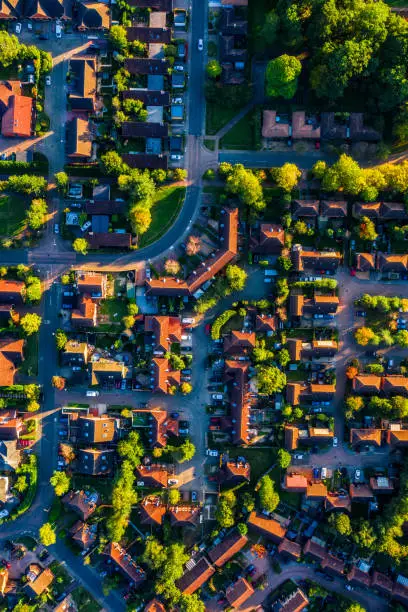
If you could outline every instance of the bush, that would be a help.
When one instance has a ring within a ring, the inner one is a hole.
[[[213,340],[218,340],[220,337],[222,327],[237,313],[233,310],[227,310],[218,317],[214,322],[211,329],[211,336]]]

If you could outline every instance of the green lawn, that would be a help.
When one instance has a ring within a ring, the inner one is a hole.
[[[21,365],[20,369],[20,373],[29,376],[38,376],[38,334],[34,334],[27,337],[24,352],[24,360]]]
[[[225,149],[256,150],[256,143],[253,119],[254,114],[251,110],[220,140],[220,149]]]
[[[25,227],[25,223],[26,207],[27,203],[24,197],[14,195],[16,196],[4,196],[0,198],[0,236],[10,238],[18,235]]]
[[[255,447],[251,448],[232,448],[228,449],[229,456],[233,459],[239,456],[245,457],[249,462],[251,466],[251,483],[255,484],[259,479],[271,466],[275,461],[276,458],[274,450],[269,448],[260,448]]]
[[[207,102],[206,109],[206,134],[211,135],[215,134],[225,125],[239,112],[239,108],[235,109],[228,108],[216,103],[211,102]]]
[[[215,149],[215,140],[207,139],[205,139],[204,142],[205,147],[212,151],[216,150]]]
[[[107,315],[112,323],[121,323],[121,319],[127,314],[127,306],[126,302],[119,298],[112,298],[101,301],[100,310],[101,314]]]
[[[174,223],[182,207],[184,200],[186,187],[177,186],[165,186],[157,190],[155,200],[151,210],[152,218],[152,222],[147,232],[140,237],[139,243],[139,247],[142,248],[158,240]]]
[[[72,593],[73,598],[78,608],[82,612],[98,612],[102,609],[92,596],[82,587],[77,587]]]

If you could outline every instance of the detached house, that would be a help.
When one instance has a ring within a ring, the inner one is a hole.
[[[195,561],[191,569],[187,570],[180,579],[176,581],[176,585],[183,594],[192,594],[202,586],[215,572],[214,568],[204,556]]]
[[[251,231],[250,249],[255,253],[264,254],[280,254],[284,246],[285,240],[285,233],[283,229],[280,225],[262,223],[258,230]]]
[[[319,269],[336,271],[341,261],[341,255],[339,252],[331,251],[321,251],[323,252],[308,250],[304,250],[301,245],[294,245],[292,248],[292,261],[294,270],[298,272],[306,270],[315,270]]]

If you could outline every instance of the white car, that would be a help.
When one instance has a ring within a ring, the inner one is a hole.
[[[218,457],[220,451],[216,450],[207,449],[206,454],[209,456],[214,457]]]
[[[16,34],[20,34],[21,33],[22,25],[21,23],[17,23],[15,29]]]
[[[49,75],[47,75],[45,79],[45,83],[47,86],[51,86],[51,76]]]
[[[178,479],[172,478],[170,479],[168,479],[168,486],[177,485],[178,483]]]
[[[339,438],[335,437],[333,439],[333,447],[337,447],[338,445],[338,439]]]
[[[5,509],[0,512],[0,519],[1,519],[5,518],[9,516],[9,511]]]
[[[172,154],[170,157],[171,160],[174,161],[181,161],[183,158],[183,156],[179,154]]]
[[[84,232],[88,230],[92,226],[92,222],[90,221],[86,221],[81,228],[81,231]]]
[[[56,25],[56,38],[59,39],[62,37],[62,28],[60,24],[58,22]]]
[[[183,104],[183,98],[179,97],[175,97],[177,98],[173,98],[172,101],[173,104]]]
[[[361,477],[361,470],[357,469],[355,471],[355,480],[359,480]]]
[[[179,65],[174,65],[174,70],[177,72],[184,72],[184,67],[185,66],[177,64]]]
[[[201,51],[203,50],[203,41],[204,40],[200,39],[198,41],[198,50]]]

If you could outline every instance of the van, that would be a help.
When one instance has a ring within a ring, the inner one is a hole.
[[[93,390],[87,390],[86,392],[86,396],[89,397],[98,397],[99,395],[99,391]]]

